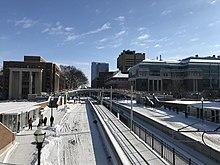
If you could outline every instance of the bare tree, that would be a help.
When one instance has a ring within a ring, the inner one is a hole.
[[[84,85],[88,84],[88,79],[82,71],[78,69],[74,66],[65,66],[61,65],[60,67],[66,78],[66,82],[68,89],[76,89],[81,86]]]

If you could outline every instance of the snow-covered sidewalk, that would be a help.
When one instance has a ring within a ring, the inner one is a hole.
[[[22,132],[16,134],[16,138],[13,146],[8,149],[10,150],[8,150],[0,156],[3,163],[20,164],[35,164],[37,158],[37,154],[36,143],[34,137],[34,132],[36,131],[39,120],[40,119],[38,119],[33,122],[33,126],[32,130],[29,130],[27,126]],[[55,118],[54,125],[57,125],[60,121],[62,117],[65,113],[64,107],[63,106],[56,110],[54,108],[54,116]],[[48,119],[47,122],[47,126],[42,126],[42,129],[46,132],[46,136],[50,136],[53,132],[54,127],[50,127],[49,124],[50,124]],[[44,117],[50,118],[51,109],[47,108],[45,108],[43,114]]]
[[[53,115],[55,119],[53,127],[49,127],[50,121],[49,122],[51,110],[50,108],[45,108],[42,116],[47,117],[47,126],[42,126],[42,129],[46,132],[46,136],[41,153],[41,165],[51,165],[78,164],[109,164],[108,159],[108,155],[105,148],[96,126],[93,122],[93,116],[91,111],[86,106],[86,104],[77,103],[75,104],[70,103],[65,106],[59,107],[58,110],[53,109]],[[34,133],[37,129],[38,119],[33,122],[33,130],[29,130],[26,128],[22,132],[17,134],[15,142],[13,146],[6,152],[0,156],[0,162],[11,164],[32,165],[37,164],[37,154],[36,143],[34,139]]]

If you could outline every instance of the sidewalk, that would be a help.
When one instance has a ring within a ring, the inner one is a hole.
[[[22,132],[16,134],[16,136],[14,144],[10,148],[0,155],[0,164],[9,164],[34,165],[37,160],[37,154],[36,143],[34,137],[34,132],[36,131],[39,119],[36,119],[33,123],[33,129],[29,131],[27,126]],[[54,130],[54,127],[50,127],[50,117],[51,109],[46,107],[43,113],[43,117],[47,117],[47,126],[42,126],[42,129],[46,132],[46,136],[52,135],[56,133],[52,130]],[[53,111],[53,115],[55,119],[53,125],[55,125],[59,123],[65,113],[64,106],[60,106],[57,111],[54,107]],[[46,142],[45,140],[44,144],[44,146]]]

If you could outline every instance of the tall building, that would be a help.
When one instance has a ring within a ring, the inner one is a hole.
[[[56,92],[60,90],[65,89],[65,80],[64,76],[57,65],[50,62],[46,62],[41,56],[24,56],[24,61],[4,61],[3,64],[3,94],[5,99],[13,99],[28,98],[29,93],[30,94],[41,94],[41,92],[45,92],[49,93],[52,92]]]
[[[145,59],[145,53],[135,53],[135,51],[125,50],[123,50],[117,59],[117,68],[123,73],[128,73],[128,69],[133,66],[139,63]]]
[[[97,86],[96,84],[98,83],[95,81],[98,81],[100,71],[101,72],[109,72],[109,65],[108,63],[92,62],[91,69],[91,87],[96,88]]]
[[[220,56],[199,57],[197,54],[195,57],[190,57],[177,61],[165,61],[161,59],[157,60],[153,60],[147,59],[136,65],[132,67],[129,71],[129,80],[134,86],[135,90],[142,91],[169,93],[170,92],[183,95],[188,93],[201,93],[210,95],[219,93],[220,85]]]

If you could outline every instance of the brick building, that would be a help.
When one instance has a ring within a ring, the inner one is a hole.
[[[125,50],[124,49],[118,57],[117,60],[117,68],[123,73],[128,73],[128,69],[133,66],[139,63],[145,59],[145,53],[135,53],[135,51]]]
[[[43,92],[47,92],[48,93],[53,92],[57,92],[61,90],[65,89],[65,78],[64,76],[57,65],[51,62],[47,62],[40,56],[24,56],[24,61],[4,61],[3,64],[3,97],[6,99],[15,99],[28,98],[29,93],[30,94],[36,94],[40,95],[42,91]]]

